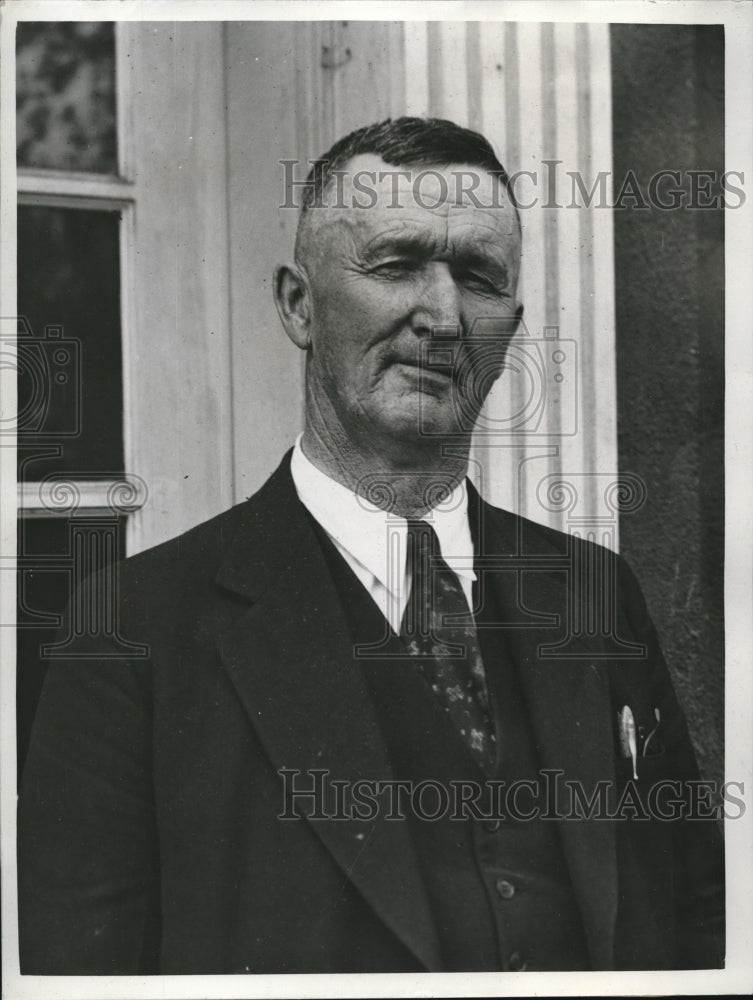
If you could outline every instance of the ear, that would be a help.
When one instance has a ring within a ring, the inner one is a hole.
[[[311,296],[308,281],[304,271],[297,264],[282,264],[275,269],[273,279],[273,290],[276,307],[286,333],[292,342],[301,350],[308,350],[311,342],[310,330],[311,326]]]

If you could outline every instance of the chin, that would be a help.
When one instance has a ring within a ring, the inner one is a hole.
[[[459,436],[467,436],[459,422],[453,406],[446,403],[440,403],[430,399],[418,400],[407,406],[396,407],[381,415],[381,419],[374,422],[384,429],[386,435],[402,441],[417,444],[425,444],[446,437],[455,439]]]

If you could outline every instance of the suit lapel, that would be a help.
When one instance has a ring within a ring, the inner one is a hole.
[[[490,584],[496,588],[501,608],[515,609],[510,618],[520,621],[518,626],[505,630],[523,690],[542,766],[563,771],[562,779],[580,782],[588,796],[598,780],[614,781],[612,724],[607,667],[603,659],[589,658],[589,645],[586,639],[568,643],[568,659],[542,658],[540,648],[551,644],[561,636],[562,623],[567,622],[567,573],[543,569],[525,574],[527,584],[522,589],[519,572],[490,572]],[[616,844],[613,823],[601,820],[582,821],[560,820],[559,825],[564,851],[585,927],[594,968],[612,967],[617,894]],[[522,544],[519,519],[481,503],[481,517],[485,530],[481,534],[485,551],[496,555],[518,556],[524,552],[531,565],[546,565],[556,553],[546,534],[534,532],[536,548]],[[565,808],[570,806],[566,795]]]
[[[376,716],[353,647],[340,603],[318,541],[292,485],[286,458],[284,464],[248,506],[217,582],[254,601],[238,623],[219,640],[222,660],[275,769],[325,769],[328,788],[330,779],[347,781],[392,779],[392,774]],[[386,821],[384,808],[371,821],[309,817],[311,827],[372,908],[428,970],[442,968],[436,932],[406,822]],[[297,787],[311,787],[311,776],[300,774]],[[310,814],[312,801],[302,798],[297,804]]]

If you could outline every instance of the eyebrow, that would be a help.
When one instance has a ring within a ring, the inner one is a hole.
[[[433,241],[418,234],[402,234],[382,237],[378,237],[362,250],[362,258],[367,263],[372,263],[385,255],[394,254],[418,260],[430,258],[435,249]],[[460,252],[452,254],[451,259],[455,262],[493,272],[495,277],[506,285],[508,281],[508,268],[504,262],[492,256],[467,248],[461,248]]]
[[[362,251],[362,255],[365,260],[371,261],[387,253],[398,253],[408,256],[427,256],[433,251],[434,245],[432,240],[418,234],[396,234],[374,238]]]

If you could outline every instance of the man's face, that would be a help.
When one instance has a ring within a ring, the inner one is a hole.
[[[378,447],[379,441],[414,442],[422,435],[453,435],[469,429],[500,370],[505,346],[517,324],[518,304],[515,297],[520,257],[520,235],[513,207],[499,180],[481,169],[461,165],[432,169],[413,167],[406,178],[375,155],[362,155],[349,162],[340,197],[333,189],[324,194],[327,207],[313,209],[304,263],[311,283],[309,405],[330,404],[351,443]],[[454,361],[452,368],[418,368],[422,345],[437,328],[455,328],[457,336],[437,343]],[[484,340],[467,340],[479,320]],[[367,207],[351,207],[353,198]],[[363,194],[364,185],[374,194]]]

